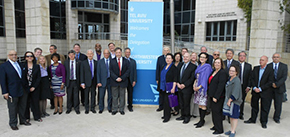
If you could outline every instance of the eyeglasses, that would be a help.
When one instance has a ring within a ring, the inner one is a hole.
[[[27,58],[32,57],[33,57],[33,55],[28,55],[25,57],[29,57]]]
[[[220,56],[220,54],[212,54],[215,56]]]
[[[200,56],[200,58],[204,58],[205,59],[207,57]]]

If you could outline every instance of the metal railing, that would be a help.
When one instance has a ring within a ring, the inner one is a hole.
[[[116,33],[104,32],[100,33],[102,32],[96,32],[94,33],[76,33],[75,35],[76,39],[85,40],[127,40],[128,38],[128,34],[126,33]]]
[[[71,8],[74,9],[93,9],[97,10],[108,11],[116,13],[120,12],[119,11],[119,5],[118,0],[112,0],[108,1],[102,0],[71,0],[72,4],[71,2]]]

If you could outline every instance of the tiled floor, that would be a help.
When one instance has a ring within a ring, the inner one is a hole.
[[[74,111],[69,114],[56,115],[52,115],[53,111],[48,108],[46,109],[51,116],[44,118],[42,123],[31,120],[32,126],[26,126],[20,125],[18,131],[12,131],[8,124],[8,112],[6,103],[4,99],[0,99],[0,125],[1,137],[19,136],[24,137],[47,137],[56,136],[89,137],[93,136],[102,137],[138,137],[142,136],[147,137],[151,136],[156,137],[164,136],[165,137],[179,137],[186,136],[184,137],[195,136],[202,137],[213,136],[211,130],[209,130],[213,125],[211,119],[211,115],[206,116],[206,122],[204,127],[197,129],[192,125],[197,122],[198,122],[199,118],[192,118],[189,124],[182,124],[182,122],[174,120],[177,118],[173,116],[169,122],[165,124],[161,121],[162,112],[156,112],[156,106],[149,107],[139,106],[134,106],[134,112],[129,112],[127,109],[124,116],[118,113],[114,116],[106,111],[101,114],[94,114],[90,112],[89,114],[84,114],[84,107],[81,107],[81,115],[76,115]],[[236,137],[283,137],[290,136],[289,126],[290,128],[290,101],[283,103],[283,111],[281,120],[281,124],[277,124],[272,120],[273,112],[273,106],[269,115],[268,129],[262,129],[260,123],[247,125],[242,122],[244,121],[239,120]],[[245,104],[245,119],[248,119],[250,115],[250,104]],[[224,130],[227,131],[230,129],[230,125],[224,120]],[[223,133],[221,136],[226,136]]]

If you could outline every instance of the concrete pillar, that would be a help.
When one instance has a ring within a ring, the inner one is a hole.
[[[66,2],[66,33],[67,41],[68,45],[67,46],[67,50],[65,51],[68,51],[72,49],[74,44],[75,44],[75,40],[78,39],[77,32],[78,34],[78,10],[72,10],[71,7],[71,2],[72,1],[68,0]],[[84,49],[83,46],[84,45],[81,45],[81,49]],[[84,50],[81,50],[81,52],[84,52]]]
[[[4,0],[4,7],[5,21],[6,37],[6,47],[8,48],[4,49],[8,54],[9,50],[16,50],[16,34],[15,23],[14,0]]]
[[[250,37],[250,41],[249,58],[249,62],[251,62],[253,66],[255,66],[259,64],[259,58],[263,55],[265,55],[269,57],[269,63],[271,60],[271,55],[277,51],[277,43],[279,27],[278,20],[280,16],[279,9],[279,4],[280,0],[255,0],[253,1],[252,14],[251,28]]]
[[[44,50],[43,51],[43,55],[49,54],[47,49],[49,48],[50,42],[50,22],[49,5],[49,1],[47,0],[39,0],[35,1],[29,0],[25,0],[25,14],[26,20],[25,18],[26,24],[26,50],[31,51],[33,51],[35,47],[39,47]]]

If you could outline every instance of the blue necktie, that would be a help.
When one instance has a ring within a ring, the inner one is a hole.
[[[92,61],[90,61],[90,68],[92,76],[92,80],[94,76],[93,67]]]
[[[180,76],[180,83],[185,69],[186,64],[184,64],[181,71]]]
[[[230,60],[228,60],[227,68],[229,69],[231,64]]]
[[[17,69],[17,72],[20,78],[21,78],[22,72],[21,74],[21,70],[17,62],[14,62],[15,65]]]
[[[277,80],[277,71],[278,71],[277,67],[277,63],[275,63],[274,72],[275,79]]]

